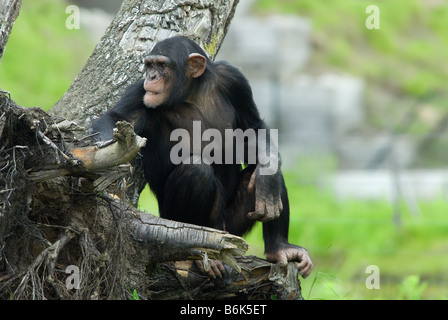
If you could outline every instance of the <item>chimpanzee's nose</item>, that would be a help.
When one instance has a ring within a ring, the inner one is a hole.
[[[152,82],[152,80],[156,80],[158,76],[157,72],[153,71],[150,71],[148,75],[148,77]]]

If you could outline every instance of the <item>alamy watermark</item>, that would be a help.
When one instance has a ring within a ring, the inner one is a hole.
[[[368,265],[366,269],[366,274],[370,274],[366,279],[365,284],[367,289],[380,289],[380,271],[378,266],[374,265]]]
[[[66,19],[66,28],[70,30],[75,29],[80,29],[80,10],[78,6],[74,5],[70,5],[66,7],[66,14],[70,14],[69,15]]]
[[[74,265],[70,265],[66,268],[65,273],[69,274],[69,275],[66,280],[66,287],[68,290],[72,289],[76,289],[76,290],[80,289],[80,271],[78,267]]]
[[[369,15],[368,16],[365,22],[366,28],[370,30],[375,29],[380,29],[380,10],[378,6],[374,5],[370,5],[366,7],[365,13]],[[73,29],[80,29],[80,10],[78,6],[74,5],[70,5],[66,7],[66,14],[70,14],[69,15],[66,20],[66,28],[70,30]]]
[[[366,28],[370,30],[375,29],[380,29],[380,10],[378,6],[374,5],[368,5],[366,9],[365,13],[369,15],[366,20],[365,23]]]
[[[186,129],[179,128],[172,131],[170,136],[170,140],[179,142],[171,148],[170,155],[170,159],[172,163],[176,165],[183,164],[238,164],[242,163],[251,164],[260,164],[259,174],[264,175],[272,175],[277,173],[279,167],[278,142],[278,129],[248,129],[244,131],[241,129],[225,129],[223,135],[220,130],[212,128],[207,129],[202,132],[201,121],[193,121],[192,138]],[[195,155],[193,158],[191,154]]]

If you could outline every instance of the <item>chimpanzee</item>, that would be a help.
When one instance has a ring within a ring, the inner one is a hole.
[[[204,141],[200,142],[199,147],[188,144],[189,151],[180,163],[172,160],[172,150],[177,141],[173,141],[172,132],[176,129],[181,129],[190,135],[194,135],[194,124],[200,123],[202,132],[213,128],[222,134],[229,129],[253,130],[258,135],[259,129],[268,129],[262,120],[253,99],[251,88],[247,80],[239,70],[224,62],[212,62],[195,42],[179,35],[157,43],[145,60],[146,76],[128,87],[121,99],[116,105],[93,123],[91,131],[98,132],[97,139],[103,141],[112,139],[116,121],[125,120],[132,123],[137,134],[148,139],[147,145],[141,150],[144,175],[157,199],[161,217],[178,221],[216,228],[238,235],[246,234],[257,220],[262,221],[267,260],[285,265],[289,261],[296,261],[301,274],[305,278],[310,274],[312,267],[311,259],[304,248],[288,243],[289,205],[286,187],[280,169],[267,175],[262,173],[270,161],[281,162],[274,146],[269,143],[270,139],[264,139],[265,146],[257,145],[264,155],[262,160],[259,152],[254,163],[248,163],[246,153],[243,160],[207,162],[200,156],[204,148]],[[221,277],[225,267],[216,260],[208,274]],[[221,148],[223,153],[231,152],[225,143]],[[244,151],[248,152],[248,143],[246,138]]]

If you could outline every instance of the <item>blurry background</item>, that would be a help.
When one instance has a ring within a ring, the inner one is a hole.
[[[308,248],[315,265],[313,273],[301,285],[306,299],[448,299],[448,111],[446,85],[448,78],[448,1],[444,0],[330,0],[242,0],[217,59],[226,60],[242,69],[252,85],[255,99],[263,116],[271,127],[279,129],[283,168],[291,201],[290,241]],[[122,0],[104,1],[23,0],[22,10],[15,24],[0,66],[0,88],[11,92],[13,99],[22,106],[39,106],[47,110],[62,96],[84,64],[109,23],[119,8]],[[81,29],[68,30],[65,24],[68,14],[64,11],[69,3],[81,6]],[[260,225],[247,238],[251,248],[249,253],[264,256]],[[380,289],[367,289],[368,265],[377,265],[380,272]],[[379,29],[367,29],[366,21],[372,13],[365,13],[371,3],[379,9]],[[157,214],[157,206],[149,191],[145,190],[140,203],[141,209]]]

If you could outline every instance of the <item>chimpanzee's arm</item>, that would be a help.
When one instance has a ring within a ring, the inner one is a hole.
[[[93,123],[90,130],[93,133],[99,132],[99,135],[94,137],[98,140],[105,141],[113,138],[113,130],[117,121],[125,120],[131,123],[136,127],[137,120],[141,119],[142,113],[145,113],[145,107],[143,103],[143,97],[145,93],[143,86],[144,78],[131,85],[127,88],[124,94],[116,105]],[[135,128],[137,133],[138,135],[137,128]]]
[[[277,142],[274,136],[275,132],[271,132],[260,117],[252,96],[252,91],[246,78],[235,68],[225,65],[220,65],[224,70],[223,74],[227,80],[226,91],[230,93],[229,99],[234,106],[237,117],[237,127],[244,130],[249,128],[257,130],[257,165],[251,177],[248,188],[249,192],[255,192],[255,210],[248,213],[249,218],[258,220],[263,222],[263,234],[265,242],[265,251],[268,260],[285,265],[290,261],[296,261],[301,274],[305,278],[310,274],[313,264],[306,249],[289,243],[288,238],[289,220],[290,216],[289,203],[286,186],[280,168],[280,156],[277,149]],[[266,139],[260,139],[259,129],[266,129]]]
[[[257,108],[253,99],[252,91],[248,81],[240,71],[234,67],[225,63],[216,63],[221,77],[221,86],[225,88],[224,93],[232,104],[235,110],[236,118],[236,127],[243,130],[254,129],[256,134],[256,148],[247,145],[245,158],[247,159],[247,153],[256,151],[256,168],[248,186],[249,191],[255,191],[256,196],[255,211],[249,213],[249,218],[265,222],[278,218],[283,208],[282,204],[281,195],[283,184],[282,175],[280,169],[280,157],[277,148],[277,140],[270,137],[275,138],[274,133],[270,131],[260,116]],[[263,135],[260,129],[264,129]]]

